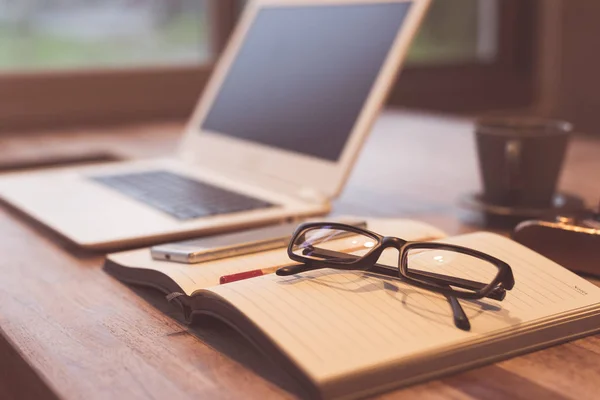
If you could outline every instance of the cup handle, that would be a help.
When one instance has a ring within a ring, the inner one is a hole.
[[[520,180],[521,181],[520,175],[521,165],[522,144],[520,140],[512,139],[507,142],[505,148],[505,154],[507,167],[506,170],[506,186],[508,190],[510,201],[516,201],[515,197],[517,193],[521,188]]]

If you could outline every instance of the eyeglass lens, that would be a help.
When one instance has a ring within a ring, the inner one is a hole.
[[[491,283],[498,274],[498,269],[494,264],[476,257],[454,251],[438,249],[426,249],[420,248],[407,251],[407,259],[406,270],[409,275],[413,274],[417,274],[421,277],[425,276],[429,273],[472,281],[478,282],[487,285]],[[468,293],[472,293],[476,290],[455,286],[451,286],[452,289]]]
[[[337,263],[350,263],[369,252],[373,247],[377,246],[379,242],[378,238],[367,235],[345,230],[328,227],[320,227],[316,228],[308,228],[296,237],[292,246],[292,250],[294,254],[307,258],[318,260],[324,260],[333,261]]]

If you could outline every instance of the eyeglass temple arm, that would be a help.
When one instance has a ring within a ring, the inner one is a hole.
[[[429,272],[421,271],[406,274],[411,278],[440,285],[441,286],[452,286],[472,290],[481,290],[487,285],[482,283],[454,277],[451,277]],[[496,287],[485,297],[499,301],[504,300],[506,293],[505,289],[501,287]],[[379,264],[375,264],[374,267],[371,271],[397,277],[394,270],[387,266]]]
[[[286,266],[276,269],[276,275],[281,276],[288,276],[297,274],[322,268],[323,267],[316,267],[312,265],[308,264],[294,264]]]
[[[455,326],[460,329],[466,331],[470,331],[471,327],[470,321],[459,301],[455,296],[445,295],[449,303],[453,313],[453,317]],[[450,289],[450,285],[439,285],[445,288]]]
[[[487,285],[483,283],[429,272],[421,271],[417,272],[408,273],[409,277],[425,279],[429,282],[445,286],[450,285],[472,290],[481,290]],[[311,247],[311,255],[327,258],[338,258],[343,257],[344,259],[355,260],[361,257],[360,256],[319,248]],[[380,264],[374,264],[369,270],[373,272],[394,277],[398,277],[396,273],[397,269]],[[498,287],[491,291],[486,297],[496,300],[501,301],[505,298],[506,294],[504,288]],[[309,267],[302,272],[314,269]]]
[[[446,296],[449,302],[452,309],[455,326],[461,330],[470,331],[471,325],[469,320],[464,310],[459,301],[456,297],[452,296]]]

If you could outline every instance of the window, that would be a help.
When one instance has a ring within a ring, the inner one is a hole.
[[[234,22],[235,0],[0,0],[0,118],[2,130],[46,126],[105,123],[145,119],[184,118],[189,114],[212,69],[212,63],[222,48]]]
[[[179,65],[202,64],[211,58],[209,43],[206,1],[186,0],[135,1],[126,0],[18,1],[0,0],[0,70],[8,71],[21,70],[27,71],[94,68],[131,67],[150,65]]]
[[[225,44],[244,2],[238,0],[0,0],[0,110],[1,130],[52,125],[106,123],[146,119],[185,118],[189,115],[212,69],[212,63]],[[450,111],[468,111],[498,107],[512,107],[531,101],[532,83],[532,65],[531,48],[534,36],[535,6],[531,0],[435,0],[415,42],[402,76],[390,97],[391,104]]]
[[[453,112],[477,112],[486,110],[525,107],[532,103],[534,95],[534,50],[536,30],[536,17],[540,3],[533,0],[433,0],[431,8],[411,50],[408,63],[390,97],[390,103],[399,105]]]
[[[492,61],[496,55],[497,35],[498,0],[462,0],[444,1],[436,0],[432,4],[425,21],[413,45],[409,59],[409,64],[422,65],[451,64]]]

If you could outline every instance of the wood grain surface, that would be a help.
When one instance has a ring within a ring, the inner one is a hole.
[[[52,234],[16,212],[2,207],[0,211],[0,273],[0,396],[4,399],[174,399],[293,398],[298,391],[293,382],[232,330],[218,321],[207,319],[192,328],[182,324],[179,310],[168,304],[158,292],[123,285],[102,271],[103,255],[69,250],[62,246]],[[365,215],[416,218],[433,224],[452,234],[480,229],[475,218],[458,206],[458,197],[480,189],[471,121],[387,111],[378,121],[342,195],[335,205],[335,212]],[[501,362],[381,395],[380,399],[466,399],[597,398],[600,387],[600,336],[593,336]],[[124,157],[145,157],[166,154],[175,148],[181,125],[167,124],[91,131],[54,132],[0,137],[1,158],[16,163],[56,154],[74,157],[99,150]],[[572,142],[560,184],[562,189],[581,195],[590,206],[600,200],[600,138],[576,137]]]

